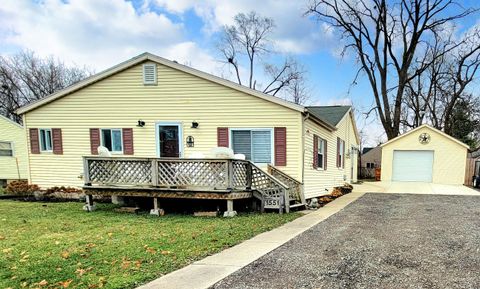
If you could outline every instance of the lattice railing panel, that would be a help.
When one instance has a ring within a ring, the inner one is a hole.
[[[289,187],[288,191],[290,200],[295,200],[300,203],[302,203],[302,183],[299,182],[290,176],[286,174],[278,169],[274,167],[269,165],[268,170],[270,174],[276,178]]]
[[[152,185],[152,168],[151,161],[145,160],[126,160],[114,159],[110,160],[102,159],[88,159],[88,168],[89,182],[97,184],[110,184],[133,185]]]
[[[234,160],[232,165],[233,171],[233,187],[236,188],[245,189],[248,185],[248,178],[247,171],[249,166],[249,162],[245,161],[240,161]]]
[[[158,186],[171,186],[212,188],[227,188],[228,184],[228,168],[227,161],[193,160],[184,159],[180,161],[174,160],[158,160]]]
[[[283,198],[285,191],[285,187],[263,171],[259,168],[253,165],[252,170],[252,187],[259,191],[264,195],[271,198]]]

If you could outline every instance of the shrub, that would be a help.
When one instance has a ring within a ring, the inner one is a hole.
[[[13,181],[8,184],[5,190],[5,193],[18,196],[32,196],[35,192],[40,190],[41,189],[37,186],[39,185],[32,184],[28,184],[28,181],[27,181],[21,180],[23,181]]]
[[[45,195],[49,195],[57,193],[63,193],[67,194],[72,193],[82,193],[82,191],[83,190],[72,187],[67,187],[63,186],[57,187],[59,186],[56,186],[49,188],[45,191]]]

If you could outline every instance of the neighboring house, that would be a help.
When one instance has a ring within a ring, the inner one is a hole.
[[[10,180],[28,179],[28,173],[27,150],[26,135],[23,127],[17,123],[5,117],[0,115],[0,186],[5,186]]]
[[[469,147],[465,144],[439,130],[425,124],[395,138],[382,145],[382,166],[381,177],[382,181],[407,181],[430,182],[442,184],[453,184],[460,185],[464,183],[467,152]]]
[[[22,114],[28,134],[30,173],[29,181],[44,188],[55,186],[83,186],[81,177],[83,170],[82,157],[96,154],[98,145],[105,146],[116,156],[188,158],[200,154],[208,155],[211,149],[218,146],[230,147],[237,153],[245,154],[248,159],[265,168],[268,163],[303,183],[305,197],[310,198],[324,194],[333,187],[347,182],[356,181],[358,138],[352,111],[349,106],[305,107],[257,91],[148,53],[144,53],[43,99],[20,108],[17,113]]]
[[[473,184],[473,177],[476,176],[480,176],[480,147],[468,153],[466,169],[465,180],[465,185],[472,186]]]
[[[374,178],[375,176],[375,169],[381,167],[382,149],[380,146],[376,146],[378,147],[370,148],[364,148],[362,151],[360,166],[360,177],[363,178]]]

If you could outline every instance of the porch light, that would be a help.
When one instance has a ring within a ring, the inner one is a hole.
[[[186,140],[187,147],[194,147],[194,137],[192,136],[188,136]]]
[[[198,122],[194,121],[193,120],[191,128],[195,129],[198,128],[199,124]]]
[[[145,121],[141,120],[138,120],[137,128],[138,127],[144,127],[145,125]]]

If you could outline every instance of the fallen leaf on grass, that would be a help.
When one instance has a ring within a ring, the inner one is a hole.
[[[154,248],[146,247],[146,251],[149,253],[154,254],[156,253],[156,250]]]
[[[86,269],[79,268],[74,272],[80,277],[86,273],[92,270],[93,268],[94,267],[90,267]]]
[[[45,279],[41,281],[37,284],[42,287],[43,287],[48,285],[48,281],[46,281]]]
[[[64,259],[68,259],[70,255],[71,254],[67,251],[63,251],[61,254],[61,257]]]
[[[6,239],[5,236],[0,235],[0,240],[5,240]]]
[[[141,267],[141,263],[143,263],[139,260],[138,260],[136,262],[135,260],[135,265],[138,269],[139,268]]]
[[[68,288],[73,280],[74,279],[69,279],[67,280],[62,282],[62,281],[58,283],[58,284],[64,288]]]
[[[163,255],[169,255],[171,252],[170,251],[162,250],[161,253]]]
[[[4,253],[8,253],[12,252],[13,248],[5,248],[7,249],[3,249],[2,252]]]
[[[122,269],[126,269],[130,266],[131,262],[132,261],[125,260],[123,261],[122,262],[122,266],[121,264]]]
[[[20,286],[23,288],[27,287],[28,285],[28,283],[26,282],[22,282]]]

